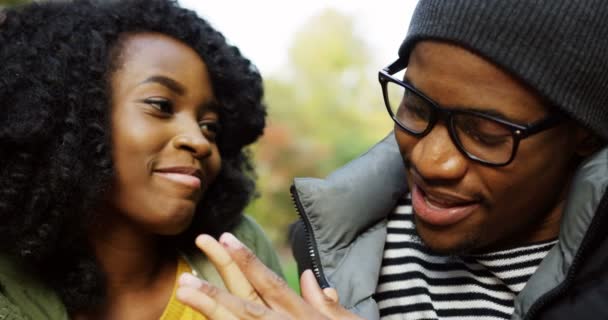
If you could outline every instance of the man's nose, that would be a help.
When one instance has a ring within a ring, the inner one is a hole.
[[[466,173],[469,161],[458,149],[451,138],[448,130],[445,125],[437,124],[430,133],[418,140],[411,152],[410,160],[424,178],[431,180],[457,180],[462,178]]]

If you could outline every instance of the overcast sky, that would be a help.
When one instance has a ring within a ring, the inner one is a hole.
[[[295,32],[312,16],[316,15],[325,8],[330,7],[353,17],[358,35],[364,40],[371,49],[373,60],[379,63],[378,68],[393,61],[397,56],[398,47],[406,33],[410,17],[418,0],[305,0],[301,1],[285,0],[179,0],[182,6],[195,10],[201,16],[209,21],[219,30],[248,57],[255,63],[263,74],[273,73],[286,63],[287,52]]]

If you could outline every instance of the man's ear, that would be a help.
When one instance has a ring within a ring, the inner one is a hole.
[[[592,154],[600,149],[605,143],[601,138],[594,134],[589,130],[585,128],[581,127],[577,127],[575,130],[577,145],[575,150],[578,155],[584,158]]]

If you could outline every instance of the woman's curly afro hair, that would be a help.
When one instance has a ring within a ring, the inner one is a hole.
[[[263,132],[266,113],[262,100],[262,82],[258,70],[204,20],[170,0],[77,1],[38,3],[6,10],[0,28],[0,249],[29,268],[59,294],[69,311],[91,309],[99,306],[104,302],[105,288],[104,277],[88,244],[86,233],[94,212],[108,189],[113,173],[111,150],[109,77],[117,67],[121,39],[126,33],[158,32],[180,40],[194,49],[206,63],[217,102],[221,105],[220,116],[222,131],[217,141],[222,158],[222,171],[198,206],[195,218],[189,229],[171,240],[183,250],[189,250],[195,235],[204,232],[216,236],[234,226],[242,216],[242,211],[254,193],[254,176],[249,154],[245,146],[255,141]]]

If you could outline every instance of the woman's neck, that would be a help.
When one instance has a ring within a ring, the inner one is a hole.
[[[104,315],[100,318],[133,318],[144,319],[160,317],[170,297],[175,282],[177,258],[175,252],[162,245],[160,236],[144,231],[135,224],[125,220],[122,216],[103,214],[104,220],[98,222],[90,229],[90,242],[100,267],[106,278],[106,303],[102,309],[90,314]],[[90,319],[99,317],[90,315],[83,318]]]
[[[167,264],[175,265],[175,256],[163,249],[159,242],[158,236],[145,233],[132,227],[123,225],[115,226],[106,226],[93,233],[93,237],[90,240],[101,268],[106,276],[106,280],[109,288],[132,287],[146,287],[154,280]]]

